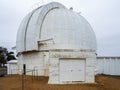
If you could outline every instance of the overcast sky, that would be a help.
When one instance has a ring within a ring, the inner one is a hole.
[[[33,9],[39,6],[40,5],[45,4],[52,1],[56,1],[59,2],[63,4],[68,8],[73,7],[73,10],[77,12],[81,12],[81,15],[85,17],[91,25],[96,35],[97,39],[98,48],[97,52],[99,56],[120,56],[120,0],[0,0],[0,46],[4,46],[5,47],[10,48],[16,45],[16,37],[17,31],[19,27],[20,23],[25,15],[31,11]]]

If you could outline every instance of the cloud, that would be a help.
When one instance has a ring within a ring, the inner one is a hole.
[[[119,6],[120,0],[0,0],[0,33],[0,45],[5,45],[5,46],[9,45],[10,46],[14,46],[16,41],[16,34],[21,21],[22,21],[23,17],[33,8],[37,5],[38,2],[42,4],[44,4],[51,1],[56,1],[60,2],[66,6],[67,6],[67,8],[73,7],[73,11],[74,10],[77,12],[82,12],[81,15],[85,17],[91,25],[96,34],[98,45],[98,55],[120,55],[120,47],[119,49],[120,44],[119,40],[120,36],[120,9],[119,11],[120,5]]]

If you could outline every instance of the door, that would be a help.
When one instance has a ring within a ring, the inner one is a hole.
[[[59,71],[60,75],[60,81],[84,81],[85,79],[85,60],[80,60],[82,59],[78,60],[80,59],[60,59],[60,68],[59,66],[60,70],[60,73]]]

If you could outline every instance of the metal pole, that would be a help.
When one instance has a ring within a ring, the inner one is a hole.
[[[24,74],[22,72],[22,90],[24,90]]]
[[[22,90],[24,90],[24,75],[26,75],[26,64],[23,64],[23,68],[22,75]]]

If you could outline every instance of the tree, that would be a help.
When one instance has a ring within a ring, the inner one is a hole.
[[[16,59],[14,55],[14,52],[9,52],[7,55],[7,61],[14,60]]]
[[[0,48],[0,67],[4,66],[7,62],[8,61],[15,59],[16,59],[14,55],[14,52],[8,52],[7,48],[1,47]]]

